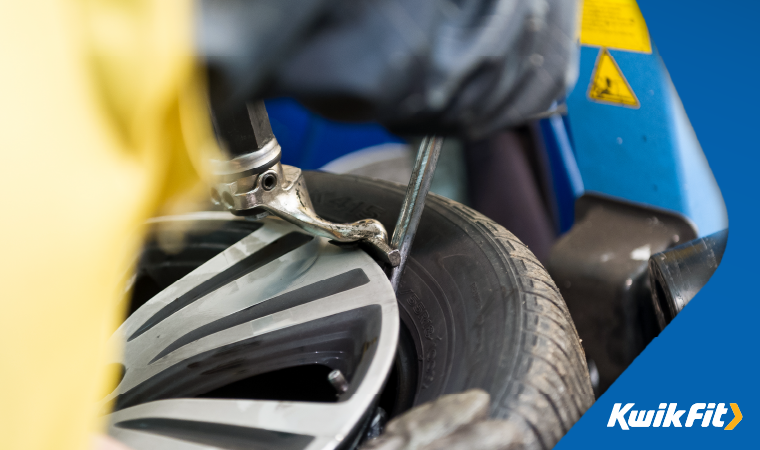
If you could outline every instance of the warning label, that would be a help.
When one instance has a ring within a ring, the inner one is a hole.
[[[597,59],[594,71],[592,75],[587,95],[592,100],[604,103],[629,107],[637,108],[641,105],[616,62],[610,53],[606,48],[602,48]]]
[[[584,0],[581,26],[580,41],[581,45],[605,47],[620,50],[645,53],[652,53],[651,42],[646,24],[639,8],[635,0]]]

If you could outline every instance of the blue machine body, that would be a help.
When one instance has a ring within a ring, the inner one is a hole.
[[[541,126],[552,166],[553,177],[560,210],[561,226],[566,231],[568,203],[560,201],[571,191],[577,198],[579,191],[598,193],[635,203],[679,213],[695,225],[701,237],[729,227],[722,196],[692,127],[663,62],[656,50],[649,54],[609,50],[641,104],[638,108],[601,103],[589,98],[588,91],[600,48],[583,46],[581,50],[580,70],[577,85],[567,98],[568,120],[544,119]],[[567,183],[574,178],[567,175],[579,171],[583,186]],[[566,141],[571,141],[573,161],[564,145]],[[562,158],[551,154],[562,150]]]
[[[726,209],[719,189],[663,62],[655,48],[651,54],[609,50],[640,103],[638,108],[602,103],[589,99],[588,89],[601,48],[583,46],[581,50],[580,68],[577,84],[566,100],[568,113],[565,117],[557,115],[540,121],[539,125],[551,171],[560,233],[569,230],[574,222],[574,202],[586,192],[594,193],[680,214],[694,224],[700,238],[728,227]],[[306,169],[317,169],[334,159],[356,150],[385,143],[403,141],[375,123],[348,124],[331,121],[310,113],[291,99],[275,99],[267,102],[272,127],[283,148],[283,162]]]

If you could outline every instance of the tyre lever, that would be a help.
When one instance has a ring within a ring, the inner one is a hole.
[[[391,248],[397,250],[400,258],[399,263],[392,270],[390,277],[394,291],[398,292],[399,283],[417,230],[426,199],[433,177],[444,138],[433,135],[424,137],[421,143],[399,217],[392,236],[390,244]]]

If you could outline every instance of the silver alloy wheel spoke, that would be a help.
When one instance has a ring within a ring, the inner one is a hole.
[[[153,297],[124,322],[112,337],[112,344],[124,346],[123,364],[126,373],[115,391],[103,400],[103,409],[116,404],[116,411],[109,416],[109,433],[137,449],[242,448],[287,448],[332,449],[355,430],[377,398],[393,362],[398,334],[398,309],[391,285],[381,268],[361,250],[335,247],[325,239],[306,236],[298,228],[276,219],[266,219],[263,226]],[[349,378],[350,388],[333,403],[238,399],[190,398],[259,374],[305,364],[319,364],[342,371]],[[192,215],[193,220],[221,220],[218,212]],[[158,220],[177,221],[189,219],[181,216]]]
[[[321,446],[315,447],[315,442],[339,444],[352,429],[345,426],[354,419],[353,414],[357,407],[351,402],[332,403],[300,402],[286,402],[251,400],[191,399],[174,399],[151,402],[114,413],[112,417],[112,433],[116,436],[127,431],[136,431],[149,432],[156,430],[165,433],[152,433],[170,437],[182,436],[183,426],[199,428],[199,424],[210,424],[207,434],[213,439],[218,438],[218,446],[223,447],[224,436],[237,433],[244,434],[246,430],[254,430],[251,434],[262,431],[268,431],[283,434],[283,440],[299,436],[307,437],[300,441],[306,444],[303,448],[330,448]],[[267,438],[259,438],[256,443],[262,445]],[[166,428],[175,428],[176,433],[166,432]]]

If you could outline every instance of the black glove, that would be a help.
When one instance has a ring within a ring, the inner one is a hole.
[[[524,122],[528,117],[547,110],[574,83],[577,75],[577,0],[201,0],[198,42],[210,70],[212,103],[220,110],[233,109],[244,101],[269,96],[291,96],[328,117],[351,120],[377,120],[399,133],[463,134],[475,139],[495,130]]]

